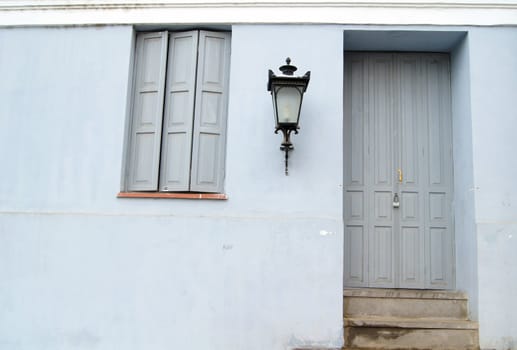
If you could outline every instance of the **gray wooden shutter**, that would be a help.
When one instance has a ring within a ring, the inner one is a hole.
[[[181,32],[170,34],[167,75],[162,150],[162,162],[160,174],[160,191],[188,191],[189,187],[192,146],[192,133],[193,125],[197,59],[198,31]]]
[[[223,192],[225,154],[225,142],[230,58],[230,33],[200,31],[197,82],[197,91],[195,101],[195,108],[191,178],[191,191],[208,192]]]
[[[128,165],[128,183],[127,190],[132,191],[157,191],[158,176],[164,91],[167,47],[167,32],[152,33],[138,34],[136,44],[136,53],[134,83],[132,101],[132,118]]]

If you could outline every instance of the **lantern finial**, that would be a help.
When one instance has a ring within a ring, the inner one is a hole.
[[[289,64],[291,63],[291,60],[288,56],[286,59],[286,65],[279,67],[279,70],[285,75],[292,76],[295,71],[297,70],[297,67],[293,65]]]

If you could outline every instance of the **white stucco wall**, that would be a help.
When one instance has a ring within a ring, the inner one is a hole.
[[[342,138],[342,30],[334,27],[237,26],[233,28],[226,187],[228,201],[116,199],[120,184],[132,28],[110,26],[86,28],[25,28],[0,30],[0,131],[2,178],[0,185],[0,349],[287,349],[301,345],[341,346],[342,342]],[[266,87],[268,68],[276,70],[288,54],[301,71],[312,70],[313,75],[304,102],[300,134],[292,137],[296,148],[291,157],[289,178],[283,174],[283,153],[278,150],[282,137],[273,133],[272,105]]]
[[[467,35],[455,46],[450,55],[451,63],[451,77],[453,137],[454,183],[454,210],[456,261],[456,288],[469,294],[469,315],[472,320],[478,320],[478,291],[477,260],[477,242],[475,208],[475,189],[473,175],[473,147],[472,138],[471,91],[471,73],[469,43],[470,37]]]
[[[232,54],[227,151],[226,201],[117,199],[121,173],[132,28],[128,26],[49,28],[1,28],[0,34],[0,163],[3,169],[0,184],[0,349],[182,349],[288,349],[302,345],[340,346],[342,342],[342,129],[343,31],[356,28],[332,25],[238,25],[232,27]],[[515,95],[517,88],[517,29],[511,27],[489,28],[456,28],[469,33],[451,52],[455,173],[457,287],[469,292],[480,327],[481,348],[516,349],[517,270],[513,262],[517,244],[517,197],[515,153],[517,149]],[[283,175],[283,154],[278,149],[282,137],[274,134],[270,96],[266,91],[267,69],[277,69],[289,55],[301,73],[313,71],[302,111],[300,134],[292,136],[296,150],[290,154],[290,177]],[[415,31],[440,30],[436,27],[407,27]],[[405,28],[379,27],[374,30]]]
[[[515,99],[517,88],[517,28],[472,28],[469,34],[471,73],[472,126],[474,177],[475,187],[478,252],[480,341],[483,348],[517,349],[517,319],[514,314],[517,309],[517,270],[515,262],[515,253],[517,249],[517,187],[515,183],[517,172],[516,152],[517,148],[517,111],[515,107]]]

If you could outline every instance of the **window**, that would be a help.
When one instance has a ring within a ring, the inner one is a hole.
[[[222,192],[223,187],[225,156],[225,143],[230,47],[230,33],[202,31],[168,32],[138,33],[136,39],[136,45],[131,106],[131,116],[125,178],[125,191],[187,192]]]

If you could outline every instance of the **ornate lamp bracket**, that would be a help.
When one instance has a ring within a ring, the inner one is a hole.
[[[291,133],[294,132],[294,134],[298,134],[298,132],[299,126],[295,127],[287,128],[281,126],[277,126],[275,129],[275,134],[278,134],[278,131],[282,131],[284,137],[280,147],[280,151],[281,150],[285,152],[285,175],[288,176],[288,165],[289,151],[293,150],[295,148],[294,147],[290,139]]]

